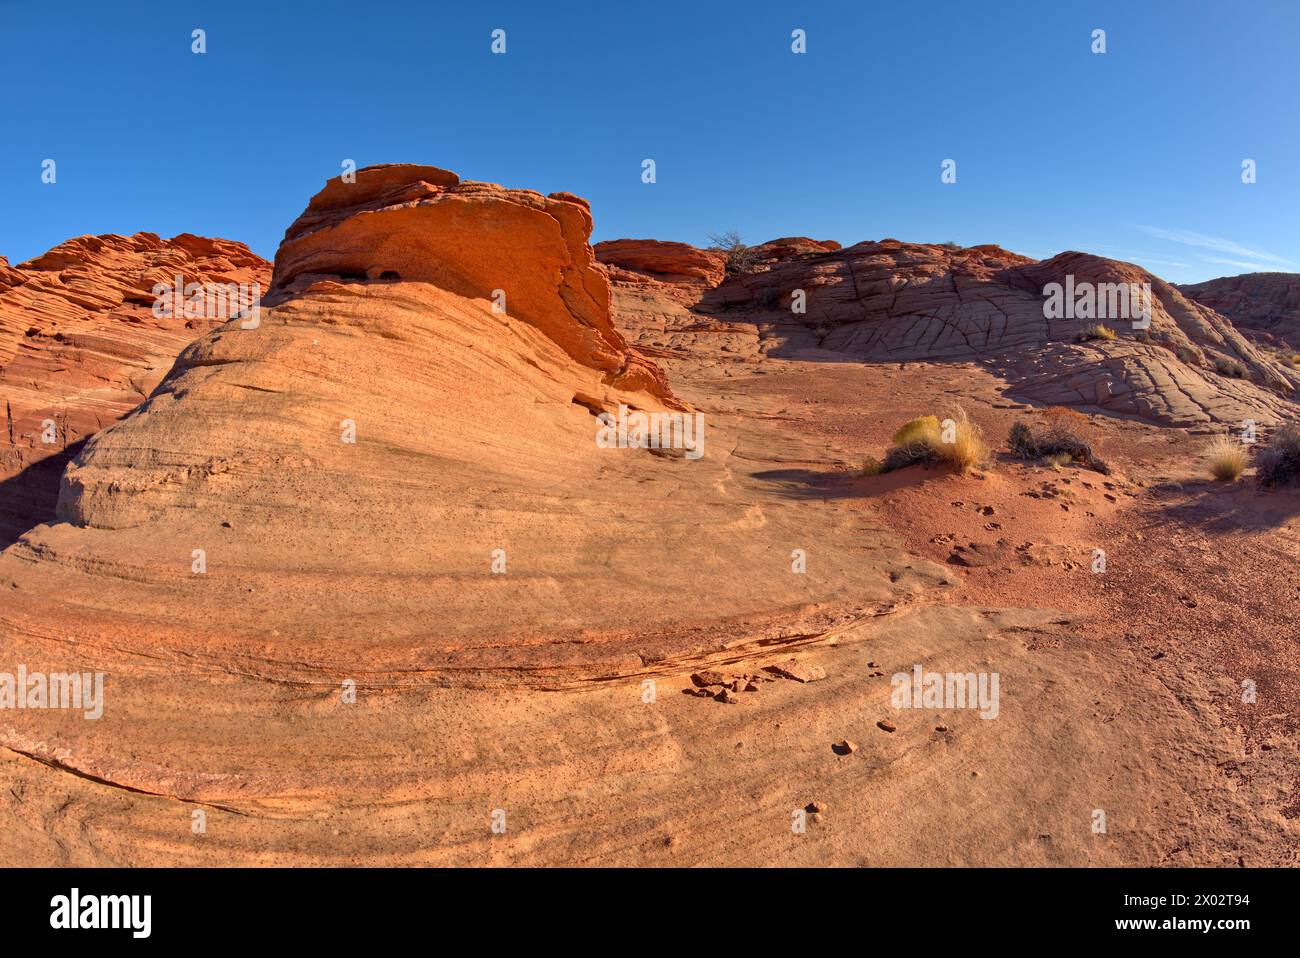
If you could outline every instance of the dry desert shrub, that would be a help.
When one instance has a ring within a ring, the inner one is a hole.
[[[1246,367],[1239,361],[1223,358],[1216,358],[1214,362],[1215,368],[1219,374],[1235,378],[1244,378],[1247,372]]]
[[[726,253],[725,271],[728,276],[741,275],[754,272],[758,264],[758,255],[755,249],[746,245],[737,230],[728,230],[718,234],[709,233],[708,237],[714,245],[710,248]]]
[[[1279,429],[1266,448],[1259,452],[1256,458],[1257,482],[1264,487],[1296,483],[1300,478],[1300,425],[1288,424]]]
[[[1215,480],[1228,482],[1235,481],[1242,475],[1247,465],[1248,460],[1246,448],[1243,444],[1228,437],[1218,437],[1207,447],[1206,454],[1210,471]]]
[[[947,464],[961,473],[984,463],[988,457],[988,450],[980,429],[961,407],[957,407],[942,422],[935,416],[923,416],[906,423],[895,432],[892,446],[881,465],[881,471],[891,471],[919,462]]]
[[[951,464],[961,473],[985,463],[988,458],[988,449],[979,426],[969,419],[964,409],[958,407],[951,417],[955,430],[955,437],[951,443],[940,441],[939,458]]]
[[[1077,341],[1082,342],[1092,340],[1113,340],[1117,339],[1117,334],[1112,328],[1101,324],[1094,323],[1084,327],[1078,335]]]
[[[891,440],[892,444],[896,446],[907,445],[932,435],[937,435],[940,430],[940,420],[934,416],[922,416],[907,422],[896,431]]]
[[[1021,420],[1013,424],[1008,435],[1008,449],[1021,459],[1041,461],[1056,468],[1070,461],[1104,474],[1110,474],[1110,467],[1096,455],[1093,442],[1086,437],[1088,419],[1078,412],[1060,407],[1051,407],[1042,413],[1042,423],[1036,427]]]

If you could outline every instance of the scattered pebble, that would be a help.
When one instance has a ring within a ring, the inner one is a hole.
[[[891,733],[895,732],[898,728],[893,724],[886,720],[881,720],[876,723],[878,728],[886,732]]]

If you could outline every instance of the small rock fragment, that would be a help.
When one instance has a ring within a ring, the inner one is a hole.
[[[897,728],[894,724],[886,720],[879,720],[876,724],[883,731],[891,733],[895,732]]]
[[[709,686],[723,686],[728,684],[731,680],[722,674],[718,672],[710,670],[705,670],[692,674],[691,679],[696,685],[702,688]]]
[[[826,678],[826,673],[824,669],[814,664],[802,663],[794,659],[779,664],[770,666],[767,670],[782,677],[803,683],[810,682]]]

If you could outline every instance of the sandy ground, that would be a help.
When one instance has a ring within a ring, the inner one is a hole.
[[[1198,436],[1105,418],[1094,423],[1114,475],[1000,461],[966,478],[918,468],[866,479],[854,471],[864,454],[879,454],[897,423],[958,398],[994,440],[1025,410],[988,373],[969,365],[888,366],[771,360],[739,364],[683,355],[662,360],[680,397],[738,422],[755,504],[802,513],[810,529],[859,528],[912,554],[930,584],[907,601],[847,603],[837,625],[763,640],[739,633],[720,645],[545,689],[423,675],[399,688],[365,687],[346,705],[334,677],[276,679],[123,646],[85,653],[112,674],[113,712],[96,724],[66,715],[4,715],[3,864],[165,864],[1258,865],[1299,863],[1297,728],[1298,496],[1203,482]],[[1002,693],[996,719],[970,709],[894,709],[890,677],[919,665],[938,672],[997,672]],[[757,680],[730,703],[692,694],[691,674],[705,668]],[[58,636],[11,635],[9,650],[32,667],[56,658]],[[954,547],[1004,540],[1004,551],[987,567],[953,565]],[[792,658],[826,677],[802,683],[766,670]],[[815,535],[807,546],[810,572],[821,559]],[[1243,680],[1256,683],[1254,704],[1240,701]],[[1103,575],[1090,568],[1096,548],[1107,553]]]

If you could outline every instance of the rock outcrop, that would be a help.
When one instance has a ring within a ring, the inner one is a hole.
[[[1137,266],[1070,251],[1040,262],[991,246],[962,247],[904,243],[890,239],[848,246],[802,239],[782,239],[756,247],[754,269],[706,289],[665,274],[653,281],[613,274],[616,311],[644,347],[668,355],[696,348],[714,352],[722,339],[733,359],[749,361],[763,355],[824,361],[907,362],[978,362],[998,372],[1015,395],[1045,404],[1080,406],[1168,425],[1196,426],[1252,419],[1274,420],[1292,414],[1292,377],[1273,357],[1244,338],[1230,320]],[[1136,308],[1119,317],[1093,311],[1052,315],[1045,308],[1048,288],[1055,283],[1066,289],[1101,291],[1102,310],[1115,307],[1106,290],[1150,289],[1150,328],[1135,328]],[[1099,323],[1115,337],[1083,339],[1085,329]]]
[[[593,225],[587,201],[568,193],[542,194],[461,180],[455,173],[423,165],[381,165],[356,171],[354,183],[336,179],[312,199],[306,211],[289,228],[276,256],[273,298],[323,276],[423,282],[464,298],[483,300],[540,330],[578,363],[601,372],[605,383],[617,389],[647,392],[672,406],[671,393],[659,370],[629,347],[610,321],[608,285],[587,242]]]
[[[1043,373],[1057,378],[1119,352],[1159,347],[1139,342],[1073,344],[1071,323],[1044,321],[1039,284],[1084,262],[1038,264],[999,250],[781,240],[758,249],[759,272],[710,286],[709,257],[645,247],[621,264],[594,260],[581,200],[468,183],[432,167],[377,167],[329,184],[288,233],[257,323],[227,321],[187,346],[145,403],[86,441],[65,473],[57,520],[29,530],[0,557],[0,676],[104,675],[101,715],[61,707],[0,710],[0,865],[916,865],[1282,864],[1297,842],[1282,782],[1295,760],[1285,721],[1295,678],[1282,639],[1291,620],[1292,504],[1275,497],[1267,530],[1234,528],[1226,550],[1209,520],[1170,497],[1204,445],[1182,433],[1101,417],[1111,477],[1011,463],[965,476],[919,466],[868,477],[859,466],[906,419],[956,394],[993,439],[1029,413],[1002,398],[1005,382],[1026,383],[1023,351],[1046,350]],[[603,444],[597,414],[620,407],[659,415],[702,414],[704,455]],[[920,667],[1006,679],[992,699],[898,708],[892,676]],[[1212,315],[1167,299],[1156,332],[1254,362]],[[1123,810],[1124,841],[1097,841],[1080,812],[1098,806]],[[1239,675],[1261,675],[1262,719],[1232,711]],[[1259,509],[1244,488],[1206,496],[1223,518]],[[1112,554],[1106,577],[1077,572],[1097,547]],[[784,307],[787,280],[809,291],[806,316]],[[1150,493],[1123,475],[1162,478]]]
[[[187,314],[185,309],[153,309],[160,300],[154,289],[177,284],[269,286],[271,265],[238,242],[181,234],[166,241],[149,232],[129,236],[109,235],[76,237],[17,267],[0,262],[0,401],[5,405],[5,430],[0,435],[0,541],[7,545],[13,535],[53,516],[59,476],[69,456],[87,437],[122,417],[152,393],[184,346],[221,322],[225,317]]]
[[[1188,297],[1230,318],[1239,328],[1276,337],[1292,349],[1300,349],[1300,273],[1255,272],[1180,286],[1180,290]]]
[[[595,254],[598,260],[617,271],[615,275],[625,282],[653,281],[662,283],[704,287],[712,287],[721,283],[725,275],[725,254],[719,251],[701,250],[684,243],[663,241],[621,239],[595,244]]]
[[[744,517],[762,459],[801,455],[790,440],[765,444],[742,465],[727,459],[751,427],[731,417],[707,418],[701,459],[677,449],[602,448],[597,413],[620,409],[665,415],[693,413],[670,393],[661,369],[627,345],[610,321],[606,278],[586,243],[590,212],[580,199],[464,182],[435,168],[405,166],[359,170],[355,185],[332,180],[286,234],[257,329],[229,322],[185,348],[161,386],[130,417],[89,440],[65,472],[56,525],[36,528],[0,560],[23,596],[36,594],[33,577],[106,613],[82,618],[88,644],[160,643],[179,657],[213,646],[263,661],[257,671],[287,677],[338,669],[399,681],[413,668],[485,682],[563,682],[644,669],[648,662],[755,640],[746,622],[761,610],[763,636],[814,629],[844,613],[837,599],[883,601],[935,584],[942,572],[881,573],[864,587],[862,547],[850,529],[829,526],[816,533],[828,544],[816,577],[788,575],[790,549],[815,533],[794,503],[770,503]],[[867,565],[904,561],[901,553],[876,546]],[[753,576],[768,567],[781,572],[756,596]],[[201,550],[207,571],[191,572],[193,551]],[[505,290],[505,311],[495,309],[493,289]]]

